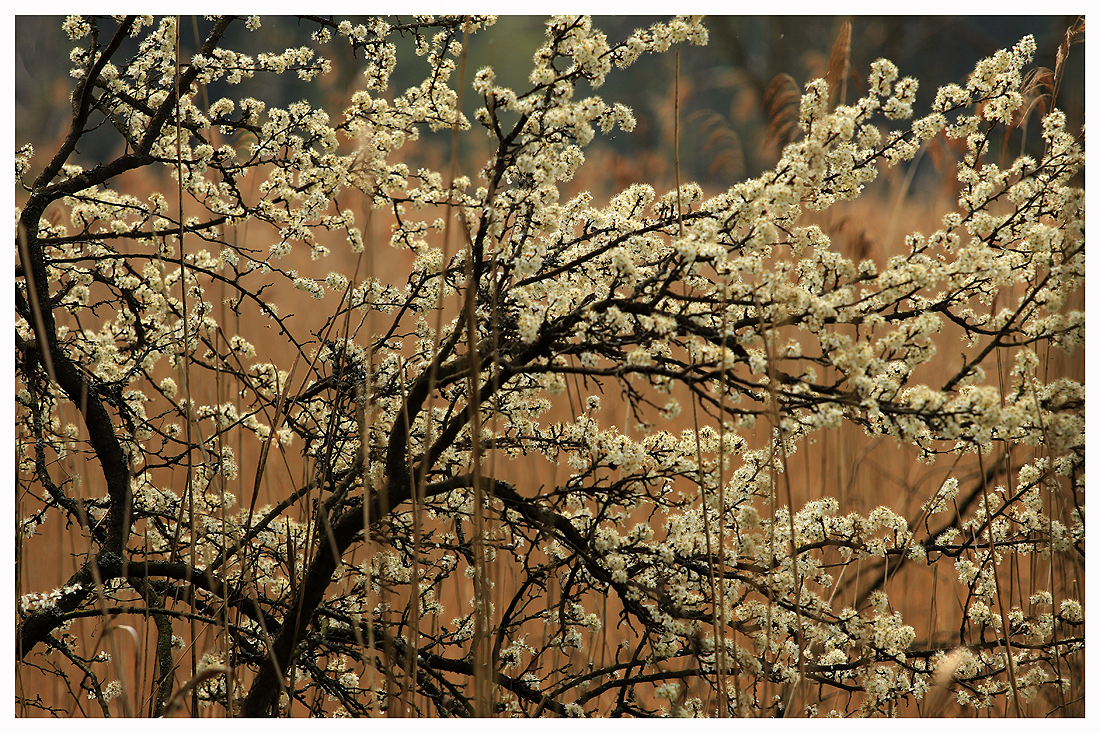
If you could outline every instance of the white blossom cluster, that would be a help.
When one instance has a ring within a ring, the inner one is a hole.
[[[18,480],[29,507],[18,524],[27,541],[62,516],[96,547],[79,582],[19,598],[23,629],[70,621],[102,600],[128,613],[167,590],[233,649],[207,651],[202,664],[250,666],[251,690],[219,673],[198,687],[203,704],[290,711],[324,698],[343,715],[378,714],[399,703],[366,682],[384,671],[441,716],[474,713],[475,645],[486,645],[499,712],[583,717],[608,711],[696,716],[780,711],[760,690],[811,683],[857,695],[850,711],[874,716],[929,697],[955,643],[926,637],[885,592],[891,570],[948,564],[962,604],[955,704],[979,709],[1035,699],[1060,686],[1084,639],[1081,599],[1045,590],[1001,604],[1007,566],[1031,558],[1071,563],[1084,549],[1084,384],[1048,369],[1052,350],[1074,355],[1084,343],[1083,140],[1056,108],[1044,112],[1032,152],[1001,161],[990,143],[1029,112],[1025,74],[1037,47],[1032,37],[979,63],[965,84],[940,88],[927,115],[915,112],[918,82],[884,59],[872,63],[863,97],[834,106],[825,80],[810,81],[799,103],[799,132],[770,171],[715,193],[689,181],[668,192],[636,182],[602,203],[587,191],[562,201],[561,185],[579,175],[596,134],[635,128],[632,110],[593,93],[644,55],[708,41],[702,20],[680,16],[612,40],[586,17],[551,17],[523,90],[501,86],[493,66],[458,77],[474,34],[494,19],[415,16],[411,21],[306,19],[314,45],[246,55],[223,42],[233,22],[262,37],[271,25],[259,18],[209,18],[202,50],[178,60],[176,18],[118,20],[119,32],[139,40],[130,61],[100,57],[107,18],[65,18],[77,93],[121,136],[122,157],[94,168],[42,161],[28,145],[16,152],[15,181],[26,189],[16,307]],[[848,422],[917,450],[937,473],[915,519],[889,506],[851,512],[832,496],[786,507],[787,459],[813,439]],[[904,165],[939,140],[958,141],[955,208],[886,258],[854,260],[830,238],[819,214],[861,196],[886,168]],[[346,41],[364,73],[338,115],[304,100],[277,107],[247,95],[259,77],[318,79],[333,69],[319,48]],[[410,254],[399,278],[317,262],[343,246],[356,258],[369,246],[349,199],[390,225],[380,240]],[[443,173],[417,157],[435,133],[488,136],[490,151],[480,171]],[[173,184],[141,196],[116,185],[110,168],[160,167]],[[101,463],[106,492],[89,499],[58,468],[76,460]],[[421,80],[401,92],[392,88],[400,37],[409,37]],[[287,302],[309,302],[323,328],[305,330]],[[460,84],[479,99],[472,119],[459,111]],[[510,481],[506,458],[541,467]],[[256,507],[273,475],[294,477]],[[873,575],[875,584],[853,601],[852,584]],[[261,682],[272,657],[287,697],[274,679]],[[450,584],[481,590],[451,601]],[[207,103],[201,89],[230,89]]]

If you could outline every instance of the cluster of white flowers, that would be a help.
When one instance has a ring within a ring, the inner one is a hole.
[[[700,19],[676,17],[613,42],[586,17],[552,17],[523,91],[502,86],[491,66],[472,74],[479,107],[470,121],[460,111],[458,70],[472,33],[493,19],[417,17],[412,20],[316,21],[315,42],[343,39],[364,59],[361,85],[338,116],[301,100],[279,107],[232,92],[205,105],[198,87],[293,73],[306,82],[330,71],[330,62],[309,46],[246,55],[221,42],[230,21],[262,35],[260,18],[212,19],[211,50],[182,61],[192,85],[175,101],[176,18],[134,20],[139,52],[125,64],[103,63],[94,102],[131,150],[167,163],[190,204],[182,223],[169,194],[134,195],[71,163],[55,172],[65,218],[35,216],[32,242],[59,318],[50,341],[115,428],[128,509],[145,519],[144,559],[177,561],[192,545],[203,569],[238,586],[323,664],[298,681],[332,695],[346,714],[374,712],[383,704],[346,661],[368,624],[393,634],[397,596],[416,586],[403,620],[443,620],[448,578],[484,578],[495,599],[475,599],[413,659],[396,636],[378,644],[400,674],[443,657],[456,675],[488,613],[497,660],[519,702],[582,718],[599,699],[585,691],[624,674],[622,666],[570,676],[548,654],[589,654],[613,619],[601,616],[609,592],[637,637],[631,661],[672,715],[706,715],[695,684],[652,675],[663,660],[694,656],[706,686],[731,673],[789,685],[811,664],[822,683],[862,691],[859,712],[876,715],[925,692],[943,650],[930,650],[877,586],[856,609],[839,589],[863,568],[954,561],[965,633],[1019,637],[1017,690],[1027,698],[1062,682],[1043,656],[1075,653],[1084,607],[1062,591],[998,606],[998,561],[1007,553],[1073,553],[1084,547],[1083,506],[1058,514],[1050,487],[1084,488],[1084,387],[1074,378],[1046,378],[1046,346],[1073,353],[1084,341],[1084,314],[1074,308],[1084,281],[1083,145],[1057,109],[1041,117],[1041,152],[994,164],[988,159],[991,136],[1028,113],[1024,74],[1037,46],[1031,37],[979,63],[965,85],[940,88],[928,115],[914,113],[918,82],[884,59],[872,63],[865,95],[834,106],[825,80],[809,82],[799,108],[800,133],[772,170],[713,194],[690,182],[663,193],[637,182],[601,204],[587,191],[562,202],[560,185],[578,175],[595,135],[636,126],[631,109],[586,92],[646,54],[708,39]],[[963,469],[937,473],[918,522],[887,506],[854,513],[830,497],[787,508],[778,497],[788,455],[846,421],[919,448],[925,461],[979,451],[990,466],[997,445],[1033,452],[980,492]],[[889,258],[852,260],[811,213],[858,198],[884,168],[909,162],[941,136],[959,142],[956,208]],[[114,446],[86,445],[59,405],[80,401],[68,386],[39,387],[43,372],[19,378],[20,477],[83,454],[110,456]],[[389,243],[412,254],[405,284],[302,261],[299,248],[321,260],[341,236],[354,257],[367,246],[345,199],[355,194],[389,220]],[[288,458],[299,449],[305,481],[255,512],[232,488],[253,477],[254,459],[233,440],[244,429]],[[472,121],[487,130],[492,147],[478,178],[432,170],[421,132],[469,129]],[[335,563],[318,622],[291,623],[304,577],[329,548],[368,535],[377,543],[366,556]],[[976,650],[955,671],[969,686],[959,701],[980,707],[1012,695],[1001,647]],[[48,506],[19,518],[24,537],[60,513],[105,532],[108,502],[88,503],[82,520],[45,472]],[[274,283],[334,304],[323,329],[302,337],[294,318],[280,315]],[[39,323],[21,286],[16,325],[20,370],[35,370]],[[556,473],[522,472],[525,484],[473,486],[500,469],[490,454],[552,462]],[[91,21],[73,15],[64,22],[77,78],[92,69]],[[391,86],[401,34],[409,36],[424,78],[398,94]],[[57,613],[82,587],[22,595],[22,615]],[[176,527],[184,498],[171,490],[171,468],[186,464],[194,525]],[[267,354],[266,339],[236,315],[256,310],[291,353]],[[481,572],[496,559],[527,574],[513,589]],[[628,425],[612,419],[595,391],[623,396]],[[689,413],[697,425],[682,432],[654,429],[653,412],[671,420]],[[17,151],[15,178],[24,182],[36,165],[31,146]],[[226,699],[225,676],[203,683],[203,703]],[[469,294],[475,299],[473,325],[451,308]],[[241,241],[245,222],[266,222],[274,231]],[[766,446],[750,449],[749,434],[767,419]],[[203,667],[256,656],[252,656],[210,652]],[[210,393],[192,386],[199,372],[216,376]],[[1014,354],[992,378],[993,350]],[[747,713],[762,704],[739,696],[730,708]],[[943,380],[928,376],[943,359],[955,359]],[[473,432],[470,404],[480,407],[480,434]],[[943,344],[961,334],[963,357]],[[240,621],[257,634],[259,616]]]
[[[87,699],[94,699],[98,698],[101,702],[105,703],[109,702],[119,696],[122,692],[122,686],[120,680],[111,680],[101,688],[101,694],[97,694],[95,689],[89,689],[87,695]]]

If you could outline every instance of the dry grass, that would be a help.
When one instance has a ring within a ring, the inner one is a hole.
[[[865,512],[884,504],[914,522],[920,519],[920,505],[948,474],[972,477],[971,490],[978,474],[976,459],[956,466],[918,464],[916,451],[889,438],[870,438],[854,425],[846,424],[803,443],[788,464],[793,505],[829,496],[838,498],[843,512]],[[941,571],[906,564],[900,572],[880,562],[862,562],[837,584],[837,604],[859,607],[873,587],[888,590],[893,606],[919,632],[915,646],[950,644],[961,624],[962,600],[956,594],[956,582]],[[896,175],[879,197],[864,197],[822,218],[822,224],[846,255],[883,262],[901,249],[901,233],[932,229],[949,201],[947,193],[916,200],[896,194],[903,183]],[[91,617],[74,623],[69,631],[85,656],[108,650],[112,660],[105,678],[122,680],[125,692],[115,714],[133,715],[148,709],[153,671],[152,625],[121,617]],[[295,451],[276,444],[261,466],[261,444],[251,436],[230,436],[242,467],[238,481],[223,487],[244,505],[252,501],[253,487],[260,486],[255,506],[273,505],[286,497],[287,490],[308,482],[308,468]],[[16,595],[60,586],[78,567],[87,548],[80,528],[48,523],[40,534],[21,541],[19,552],[34,562],[22,562]],[[1075,595],[1084,582],[1080,567],[1050,564],[1034,556],[1024,564],[1014,556],[1005,573],[1009,580],[1004,603],[1027,608],[1029,597],[1038,590],[1051,590],[1057,598]],[[83,694],[67,687],[82,676],[71,668],[61,675],[37,668],[38,661],[17,667],[16,689],[21,697],[38,698],[66,716],[100,716],[103,712]],[[411,254],[378,244],[378,232],[389,228],[377,215],[370,225],[375,241],[361,258],[335,246],[328,266],[342,272],[357,271],[399,284],[411,263]],[[568,475],[568,469],[534,458],[516,461],[490,456],[489,469],[504,480],[535,489],[530,477],[538,477],[538,485],[553,486]],[[216,628],[176,623],[173,630],[186,641],[175,687],[186,686],[203,654],[223,650]],[[282,338],[275,330],[251,327],[247,321],[261,316],[221,314],[243,333],[266,333],[253,341],[258,353],[289,371],[296,365],[284,355]],[[303,333],[317,332],[329,317],[306,294],[290,292],[280,294],[279,304]],[[614,625],[620,609],[616,600],[607,597],[602,608],[587,609],[605,618],[604,629],[586,641],[591,654],[606,659],[627,635]],[[102,480],[93,461],[72,454],[56,469],[75,480],[83,497],[103,496]],[[522,576],[520,568],[503,556],[487,568],[496,608],[504,607]],[[1024,706],[1023,715],[1081,714],[1083,686],[1074,686],[1061,701],[1039,699]],[[206,375],[193,375],[192,390],[199,402],[212,403],[232,399],[224,385]],[[1083,360],[1053,352],[1045,358],[1048,373],[1084,381]],[[457,612],[470,601],[472,588],[457,576],[437,592],[444,606]],[[566,401],[547,417],[558,420],[584,411],[584,386],[574,383]],[[853,701],[833,693],[817,701],[818,689],[806,687],[801,703],[817,702],[820,711],[845,710]],[[997,485],[1029,456],[1022,446],[997,457],[1005,464]],[[946,347],[942,363],[931,365],[923,376],[932,384],[947,378],[953,355]],[[601,416],[607,423],[630,425],[625,405],[609,402]],[[288,392],[293,395],[314,378],[300,363]],[[364,543],[345,559],[352,564],[368,561],[376,548]],[[628,169],[638,162],[604,151],[611,171]],[[551,660],[581,671],[590,659],[575,651],[567,658]],[[576,186],[591,189],[609,188],[606,178],[578,180]],[[693,427],[689,414],[666,426],[675,432]],[[762,421],[752,443],[766,446],[768,426]],[[308,268],[307,255],[291,255],[286,266]],[[949,699],[936,703],[941,714],[961,713]],[[930,710],[917,706],[896,711],[901,716],[929,714]],[[179,471],[168,488],[182,494],[185,475]],[[409,604],[407,594],[386,599],[398,610]],[[531,628],[532,641],[544,641],[550,628]],[[431,616],[421,630],[435,635],[440,620]],[[35,509],[25,496],[17,515],[24,516]],[[241,235],[263,245],[263,234],[254,232]],[[175,715],[209,714],[183,707]],[[358,669],[365,681],[374,676],[371,668]],[[18,715],[41,715],[43,711],[23,708]],[[293,518],[308,524],[309,517],[300,512]],[[550,608],[557,602],[552,593],[545,600]],[[1083,668],[1069,677],[1083,681]],[[1065,507],[1053,515],[1064,520]]]
[[[855,425],[845,425],[807,440],[787,462],[790,499],[794,506],[823,497],[837,497],[843,511],[864,513],[882,504],[909,518],[911,525],[921,522],[920,505],[948,474],[969,478],[961,496],[1011,485],[1016,469],[1032,456],[1025,446],[1010,446],[997,456],[963,458],[957,465],[917,463],[915,449],[887,438],[865,436]],[[940,215],[954,207],[952,150],[938,149],[928,157],[941,185],[915,189],[899,170],[883,176],[877,191],[818,218],[838,249],[856,260],[870,258],[881,264],[903,250],[905,233],[937,229]],[[940,568],[889,567],[883,562],[863,561],[848,569],[835,590],[836,605],[860,606],[873,588],[886,589],[893,605],[917,631],[915,646],[949,646],[958,636],[963,605],[956,582]],[[112,707],[113,714],[140,715],[151,709],[155,626],[127,615],[97,615],[75,621],[68,631],[82,656],[110,652],[109,670],[100,677],[121,680],[123,693]],[[274,443],[263,461],[263,445],[250,436],[231,435],[241,469],[238,479],[219,488],[236,496],[238,504],[274,505],[308,480],[308,468],[296,450]],[[37,655],[16,667],[16,693],[23,699],[40,700],[45,709],[18,707],[17,716],[100,717],[104,711],[78,687],[84,674],[56,653],[46,657]],[[49,521],[38,535],[17,541],[20,574],[16,577],[16,595],[59,587],[79,566],[88,549],[82,529]],[[356,256],[334,241],[326,268],[402,285],[413,256],[385,245],[391,221],[349,192],[340,203],[370,218],[365,228],[366,252]],[[676,173],[667,151],[652,150],[630,155],[595,147],[584,175],[569,186],[573,191],[590,190],[600,198],[636,180],[670,184]],[[1079,597],[1085,581],[1082,567],[1050,558],[1013,556],[999,572],[1003,604],[1028,608],[1031,594],[1048,589],[1056,598]],[[177,619],[172,627],[185,643],[173,681],[178,705],[173,715],[211,715],[214,709],[190,708],[183,691],[199,681],[197,667],[203,655],[225,649],[217,629]],[[247,309],[238,316],[225,310],[217,317],[241,333],[250,333],[258,354],[294,375],[286,393],[293,396],[318,377],[307,364],[291,359],[282,335]],[[1039,698],[1016,708],[989,709],[989,715],[1081,715],[1084,711],[1083,655],[1064,660],[1077,667],[1062,673],[1074,682],[1058,699]],[[605,597],[602,607],[587,609],[604,617],[604,628],[586,641],[589,656],[576,652],[549,661],[581,671],[592,658],[606,659],[630,632],[616,627],[617,600]],[[514,461],[490,454],[486,464],[499,477],[518,485],[553,486],[570,470],[536,458]],[[317,334],[327,325],[344,326],[304,293],[280,292],[276,298],[298,334]],[[103,480],[91,455],[71,454],[50,469],[72,479],[76,495],[85,499],[104,495]],[[790,108],[798,103],[788,80],[777,80],[767,101],[772,136],[781,142],[791,134]],[[506,605],[523,573],[504,556],[485,567],[497,609]],[[850,26],[843,27],[834,44],[827,71],[842,102],[852,39]],[[854,698],[804,684],[791,709],[816,702],[820,713],[850,710]],[[191,374],[191,392],[197,401],[208,404],[233,400],[229,385],[210,374]],[[1047,382],[1060,375],[1084,382],[1084,355],[1041,354]],[[951,341],[959,335],[947,329],[940,354],[918,377],[932,384],[947,379],[958,359]],[[457,613],[472,598],[472,583],[458,574],[437,590],[442,603]],[[950,715],[962,712],[945,693],[896,712],[899,716]],[[558,419],[584,412],[585,386],[575,382],[548,418]],[[735,150],[720,122],[704,119],[708,150]],[[631,429],[626,406],[609,401],[600,419]],[[237,233],[241,245],[266,248],[270,232],[248,228]],[[351,662],[365,684],[385,690],[387,682],[369,666]],[[345,559],[354,565],[368,560],[377,548],[364,542]],[[676,432],[699,427],[687,410],[667,428]],[[151,190],[158,182],[134,175],[125,183],[137,192]],[[22,494],[15,512],[21,518],[37,510],[34,498]],[[398,611],[408,606],[408,588],[385,599]],[[289,255],[285,267],[311,268],[307,253]],[[447,152],[425,147],[409,151],[442,163]],[[555,630],[544,625],[529,629],[535,647]],[[186,474],[177,470],[167,487],[182,495]],[[762,420],[752,443],[766,446],[770,428]],[[980,468],[1002,467],[989,487],[983,484]],[[1065,520],[1071,507],[1064,503],[1048,508],[1054,518]],[[415,621],[424,632],[436,633],[438,617]],[[736,170],[739,162],[716,154],[714,165]],[[1057,79],[1053,74],[1043,82],[1050,98],[1057,94]],[[64,419],[82,424],[71,404]],[[1001,384],[1005,383],[1010,363],[1001,361]],[[367,323],[366,333],[380,330],[382,323]],[[559,600],[550,592],[545,601],[550,608]],[[400,714],[404,706],[394,703],[390,714]],[[309,524],[303,509],[295,518]]]

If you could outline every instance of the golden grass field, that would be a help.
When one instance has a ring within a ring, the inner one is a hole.
[[[783,485],[795,507],[821,497],[836,497],[843,512],[865,513],[885,505],[915,523],[922,504],[949,474],[960,477],[960,486],[974,486],[980,472],[974,455],[928,465],[917,461],[917,451],[890,438],[866,436],[856,425],[819,432],[788,459]],[[870,258],[881,264],[902,250],[906,233],[938,229],[942,214],[955,208],[954,151],[943,147],[929,152],[919,189],[898,170],[885,172],[867,195],[812,218],[832,237],[834,247],[855,260]],[[835,605],[858,604],[876,586],[888,591],[891,604],[917,632],[916,644],[950,644],[962,622],[958,582],[941,568],[916,567],[909,563],[895,575],[879,561],[866,561],[839,579]],[[88,657],[98,650],[111,653],[109,678],[122,680],[124,692],[115,715],[147,710],[153,659],[154,626],[139,619],[93,617],[75,622],[69,631]],[[302,251],[288,256],[282,265],[323,276],[330,270],[403,285],[414,256],[388,246],[389,217],[383,212],[371,212],[357,191],[344,194],[339,204],[356,212],[365,232],[366,252],[357,256],[339,241],[327,242],[333,253],[319,264]],[[81,528],[52,520],[30,538],[17,538],[16,596],[59,587],[77,569],[88,550]],[[631,182],[647,181],[660,192],[674,186],[675,166],[669,149],[649,149],[632,153],[596,143],[588,152],[589,163],[563,193],[563,198],[587,189],[599,202]],[[262,469],[258,464],[261,443],[251,435],[227,436],[237,453],[241,472],[223,488],[246,507],[258,472],[262,473],[257,506],[276,503],[309,477],[296,445],[271,454]],[[76,687],[82,674],[69,665],[65,675],[55,675],[49,665],[67,663],[34,653],[15,668],[16,693],[23,698],[39,698],[58,715],[101,717],[99,706]],[[1013,555],[1005,574],[1011,580],[1006,602],[1022,605],[1037,590],[1083,598],[1084,567],[1033,555],[1025,562]],[[285,371],[295,368],[291,392],[303,390],[314,378],[303,363],[294,367],[293,354],[271,323],[246,310],[238,318],[224,309],[218,318],[249,338],[257,349],[256,361],[272,361]],[[568,476],[570,469],[535,457],[515,461],[491,454],[486,463],[494,474],[531,494]],[[304,293],[290,291],[273,297],[303,340],[322,326],[337,304],[332,296],[319,304]],[[1073,681],[1064,708],[1042,696],[1024,705],[1024,715],[1084,715],[1084,659],[1081,653],[1066,660],[1075,667],[1064,675]],[[190,677],[190,667],[206,653],[221,650],[217,629],[177,623],[174,632],[185,639],[177,677],[180,685]],[[84,497],[102,496],[104,482],[93,461],[72,453],[51,469],[74,478]],[[617,609],[615,599],[606,599],[604,607],[589,609],[605,618],[604,629],[587,640],[586,653],[594,658],[613,653],[625,631],[616,627]],[[960,349],[951,342],[961,334],[945,327],[937,358],[915,377],[931,384],[941,383],[957,369]],[[1054,350],[1040,357],[1046,374],[1085,381],[1083,352],[1067,356]],[[192,376],[191,392],[199,403],[233,400],[228,384],[204,374]],[[819,714],[850,707],[850,698],[806,684],[794,706],[817,702]],[[520,577],[504,556],[488,568],[498,609]],[[448,611],[465,606],[472,592],[472,584],[459,573],[437,594]],[[584,411],[584,386],[574,383],[548,416],[557,420]],[[630,431],[628,413],[609,384],[600,420]],[[894,711],[901,717],[959,713],[949,700],[930,701]],[[410,144],[407,154],[443,170],[448,151],[427,143]],[[254,225],[236,232],[240,244],[266,250],[273,233]],[[1006,464],[996,483],[1003,483],[1030,455],[1025,446],[995,457]],[[165,183],[141,174],[120,181],[120,188],[142,193]],[[687,408],[678,419],[656,425],[677,433],[699,426]],[[356,565],[372,553],[372,544],[362,543],[345,560]],[[765,446],[771,428],[762,420],[749,445]],[[24,495],[17,499],[17,518],[36,509],[34,498]],[[358,666],[364,684],[385,685],[369,668]],[[471,159],[486,152],[477,138],[462,150]],[[566,663],[582,669],[589,658],[575,650]],[[368,334],[386,326],[375,313],[363,330]],[[998,361],[1001,384],[1007,383],[1011,360]],[[1053,518],[1064,519],[1072,505],[1050,507]],[[41,716],[44,711],[17,707],[16,716]],[[177,495],[183,491],[182,474],[170,478]],[[80,425],[75,409],[68,404],[66,419]],[[1084,292],[1066,307],[1084,308]],[[389,598],[394,607],[404,607],[408,598]],[[423,619],[425,632],[441,619]],[[212,708],[197,710],[200,716],[216,714]],[[991,715],[1012,714],[1008,709],[993,709]],[[216,284],[207,293],[219,303]],[[391,705],[390,715],[400,715],[400,705]],[[175,373],[162,363],[165,377]],[[999,378],[987,367],[988,380]]]

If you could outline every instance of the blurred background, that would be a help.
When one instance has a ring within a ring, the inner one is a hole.
[[[585,153],[589,163],[562,189],[563,199],[581,190],[592,191],[595,206],[631,183],[645,181],[662,194],[675,182],[675,89],[679,88],[680,176],[714,194],[772,167],[791,131],[783,125],[804,84],[828,73],[834,50],[850,22],[849,67],[839,78],[843,101],[852,102],[864,93],[870,63],[881,56],[896,62],[901,74],[921,80],[914,111],[922,116],[941,84],[964,82],[978,60],[1033,34],[1039,48],[1033,65],[1054,69],[1056,51],[1076,17],[963,17],[721,16],[709,18],[710,42],[706,47],[681,46],[678,86],[675,54],[642,57],[630,70],[611,74],[598,92],[605,100],[630,105],[639,123],[632,134],[599,135]],[[843,512],[866,512],[883,503],[906,517],[918,517],[922,502],[949,473],[973,484],[977,465],[920,465],[913,449],[889,439],[867,437],[857,425],[847,424],[806,441],[789,465],[794,505],[827,496],[837,497]],[[846,256],[883,262],[903,250],[906,233],[938,229],[944,213],[957,207],[955,168],[958,151],[940,138],[907,166],[884,171],[865,197],[807,216],[802,223],[819,223]],[[21,16],[15,19],[15,145],[34,144],[31,180],[63,138],[71,113],[70,48],[59,17]],[[253,96],[280,108],[303,98],[337,118],[359,86],[365,60],[337,39],[322,47],[309,39],[315,25],[284,17],[265,18],[259,32],[233,24],[227,46],[252,54],[310,44],[334,63],[331,73],[308,85],[293,76],[261,75],[232,89],[234,96]],[[480,103],[467,86],[478,68],[494,65],[499,83],[525,90],[532,55],[545,38],[541,17],[508,16],[472,37],[465,77],[465,110],[469,116]],[[960,627],[962,611],[953,604],[957,587],[947,573],[911,566],[883,587],[905,590],[891,598],[919,634],[919,643],[945,643]],[[39,561],[22,579],[23,591],[43,591],[64,583],[84,546],[77,531],[50,523],[40,534],[23,541],[23,551]],[[357,191],[341,193],[342,206],[360,212],[373,275],[399,287],[409,272],[413,255],[389,247],[386,212],[372,213]],[[1067,113],[1069,130],[1081,131],[1084,119],[1084,45],[1071,47],[1056,105]],[[289,370],[294,352],[257,317],[234,325],[255,344],[261,357]],[[422,164],[445,171],[452,141],[448,130],[406,145],[399,155],[413,169]],[[303,334],[314,333],[328,313],[302,292],[279,293],[280,312]],[[323,264],[311,263],[308,251],[295,251],[284,264],[308,272],[360,272],[357,255],[328,241],[334,252]],[[260,503],[280,501],[302,472],[295,445],[282,460],[287,469],[268,468]],[[105,126],[82,142],[74,161],[89,167],[122,151],[122,137]],[[530,484],[532,475],[552,486],[570,470],[534,460],[498,466],[500,478]],[[406,37],[392,87],[399,92],[421,81],[428,67]],[[461,138],[462,170],[476,172],[490,152],[488,135],[474,133]],[[25,665],[21,684],[63,707],[73,705],[55,677],[40,679]],[[599,17],[593,22],[614,43],[657,17]],[[245,497],[257,468],[258,442],[247,441],[239,450],[240,480],[229,489]],[[1049,373],[1084,380],[1084,353],[1052,353],[1047,358]],[[210,21],[184,15],[181,32],[186,60],[209,28]],[[1038,121],[1032,118],[1025,137],[1015,131],[1003,153],[1011,157],[1038,139]],[[837,602],[854,603],[879,567],[839,591]],[[89,496],[102,491],[96,469],[74,463],[66,470],[82,475]],[[231,399],[217,392],[225,385],[194,385],[199,401],[211,404]],[[626,425],[626,405],[609,399],[601,421]],[[952,347],[921,376],[933,384],[959,350]],[[127,184],[142,192],[162,183],[146,168]],[[1069,587],[1084,583],[1083,564],[1054,574]],[[1044,586],[1046,575],[1025,570],[1020,592]],[[253,228],[240,241],[267,247],[271,233]],[[755,448],[770,439],[770,427],[760,420],[757,434],[746,436]],[[1009,381],[1009,362],[990,368],[989,382]],[[211,102],[231,90],[213,85],[206,91]],[[604,628],[602,644],[616,645],[615,630]],[[579,99],[594,92],[582,83],[575,94]],[[669,430],[690,428],[686,415]],[[958,343],[958,334],[947,331],[944,343]],[[1066,307],[1082,307],[1083,293]],[[507,580],[508,567],[493,570]],[[132,42],[121,58],[137,51]],[[446,591],[462,598],[463,588]]]
[[[851,22],[850,65],[844,79],[844,101],[851,102],[863,93],[870,62],[883,56],[897,63],[901,73],[921,80],[915,109],[919,115],[943,83],[963,83],[976,61],[1033,33],[1039,46],[1034,65],[1053,69],[1056,51],[1074,16],[714,16],[707,20],[711,41],[706,47],[682,46],[680,84],[681,180],[696,180],[708,190],[725,188],[741,179],[758,174],[776,161],[780,149],[772,120],[783,113],[781,97],[767,91],[786,92],[826,73],[831,52],[844,23]],[[611,74],[598,93],[610,102],[623,102],[633,109],[639,124],[633,133],[598,137],[589,152],[611,154],[612,189],[642,179],[658,185],[672,180],[673,144],[672,97],[675,55],[643,56],[631,71]],[[65,134],[72,83],[68,55],[72,44],[62,32],[60,16],[17,16],[16,21],[15,77],[16,147],[28,141],[42,154]],[[265,100],[269,106],[284,106],[301,98],[337,114],[357,87],[364,60],[337,39],[322,47],[309,38],[315,25],[287,17],[265,18],[258,33],[233,24],[228,45],[248,53],[310,44],[333,62],[333,72],[309,85],[292,76],[263,75],[244,82],[236,92]],[[532,54],[545,38],[541,16],[504,16],[493,26],[472,37],[465,83],[481,66],[494,65],[499,82],[523,90]],[[1070,129],[1079,129],[1084,117],[1084,51],[1079,45],[1070,52],[1057,105],[1067,113]],[[643,16],[606,16],[593,21],[613,43],[659,19]],[[394,88],[402,90],[423,80],[424,61],[409,53],[397,67]],[[181,23],[185,54],[192,52],[211,22],[185,15]],[[120,138],[105,134],[79,152],[87,160],[99,160],[116,151]],[[464,105],[470,114],[481,102],[468,92]],[[579,98],[592,92],[583,82],[576,91]],[[208,92],[212,100],[222,91],[214,86]],[[449,144],[449,133],[437,136]]]

